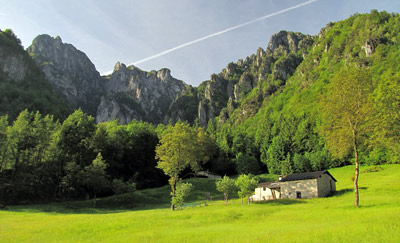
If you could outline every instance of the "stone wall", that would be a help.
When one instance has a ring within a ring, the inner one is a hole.
[[[317,177],[318,183],[318,197],[324,197],[328,195],[333,191],[336,191],[336,184],[332,177],[325,173],[326,174],[322,174],[318,179]]]
[[[301,198],[313,198],[318,197],[318,190],[317,179],[310,179],[308,180],[301,180],[293,181],[281,182],[281,188],[282,198],[296,199],[297,197],[297,192],[301,192]]]

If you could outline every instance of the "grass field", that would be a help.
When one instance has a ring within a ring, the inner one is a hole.
[[[103,199],[98,202],[100,209],[89,208],[90,202],[76,202],[56,204],[10,207],[6,210],[0,212],[0,242],[201,242],[400,242],[400,165],[384,165],[379,172],[360,173],[360,208],[353,208],[354,196],[351,179],[353,172],[353,166],[344,167],[330,170],[331,174],[338,180],[337,185],[338,193],[332,197],[326,198],[295,200],[278,200],[241,206],[238,199],[231,200],[229,205],[224,205],[222,200],[215,200],[207,207],[197,207],[171,212],[168,208],[169,187],[138,192],[134,195],[128,195]],[[198,188],[192,200],[199,200],[214,182],[203,179],[191,180]],[[371,167],[361,167],[361,171],[366,171]],[[217,192],[211,190],[213,196]]]

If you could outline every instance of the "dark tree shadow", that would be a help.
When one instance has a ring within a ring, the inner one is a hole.
[[[353,188],[349,189],[351,188],[347,188],[343,189],[333,192],[332,193],[328,195],[328,197],[337,196],[342,196],[350,193],[354,193],[354,189]],[[366,190],[369,188],[367,187],[359,187],[359,190]]]
[[[17,212],[27,212],[32,213],[36,212],[62,214],[111,214],[127,212],[132,211],[141,211],[145,210],[158,209],[169,208],[169,204],[151,204],[143,205],[129,204],[122,206],[117,207],[102,205],[101,204],[95,208],[92,207],[92,202],[90,201],[87,202],[84,201],[80,202],[72,202],[54,203],[35,205],[8,206],[2,209],[6,211]]]
[[[308,203],[303,199],[277,199],[273,200],[269,200],[253,202],[256,204],[277,205],[275,206],[282,205],[288,205],[297,204],[301,204]]]

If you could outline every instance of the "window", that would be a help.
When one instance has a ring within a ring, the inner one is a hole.
[[[301,192],[296,192],[296,198],[301,198]]]
[[[266,187],[263,187],[263,191],[266,191]]]

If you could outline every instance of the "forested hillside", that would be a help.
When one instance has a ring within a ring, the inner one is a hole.
[[[251,107],[253,97],[261,91],[257,86],[236,108],[228,120],[221,115],[208,126],[209,131],[216,134],[217,143],[227,159],[242,157],[252,158],[265,164],[269,172],[287,174],[293,172],[316,170],[352,163],[352,149],[343,145],[339,155],[334,157],[333,148],[328,147],[324,135],[323,102],[332,95],[334,80],[345,80],[354,77],[354,73],[364,73],[364,86],[371,82],[371,88],[368,94],[368,101],[371,112],[368,120],[368,128],[360,139],[361,147],[361,162],[370,164],[385,163],[398,163],[399,150],[398,145],[400,91],[399,87],[400,77],[399,47],[400,41],[400,18],[398,14],[373,11],[369,14],[355,15],[346,20],[335,23],[329,23],[314,39],[314,44],[309,48],[309,52],[283,87],[269,97],[265,97],[258,105]],[[246,116],[247,113],[254,113],[254,116]]]
[[[10,121],[14,120],[22,110],[27,109],[34,110],[38,110],[45,114],[52,114],[58,119],[65,119],[72,110],[66,102],[62,99],[60,95],[54,92],[50,84],[43,73],[31,58],[28,53],[24,51],[20,41],[11,30],[0,31],[0,115],[8,115]]]

